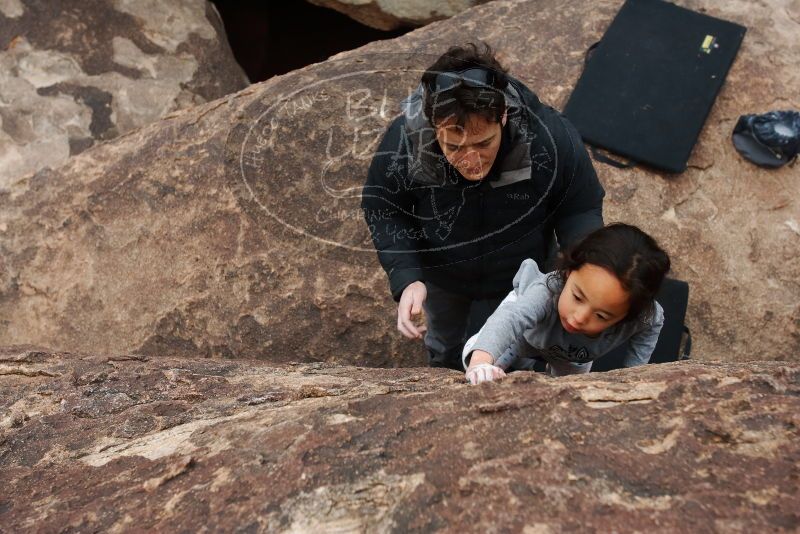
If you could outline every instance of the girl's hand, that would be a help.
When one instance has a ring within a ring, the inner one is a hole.
[[[496,380],[505,377],[506,373],[500,368],[488,363],[481,363],[470,366],[466,373],[466,378],[470,384],[475,385],[484,382]]]

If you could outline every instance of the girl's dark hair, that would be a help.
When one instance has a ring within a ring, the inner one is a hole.
[[[506,107],[505,97],[503,91],[509,85],[507,72],[496,59],[492,50],[488,44],[479,41],[480,47],[473,43],[449,48],[423,75],[421,80],[424,88],[424,111],[432,126],[449,117],[454,117],[457,125],[462,127],[466,124],[467,116],[478,115],[491,122],[500,122]],[[490,88],[472,87],[462,84],[458,85],[452,89],[440,92],[435,91],[437,75],[441,73],[456,73],[471,68],[482,68],[493,74],[493,81]]]
[[[614,223],[594,231],[573,246],[562,252],[557,260],[555,277],[565,284],[569,271],[576,270],[588,263],[605,268],[616,276],[625,290],[630,293],[630,308],[624,320],[636,319],[644,312],[652,312],[652,303],[670,267],[670,260],[666,252],[660,248],[655,240],[636,226],[620,223]]]

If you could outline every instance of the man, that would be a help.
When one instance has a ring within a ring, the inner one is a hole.
[[[380,262],[388,274],[392,296],[398,302],[397,329],[410,340],[424,338],[431,366],[461,369],[460,354],[468,335],[467,328],[471,308],[476,331],[511,288],[512,280],[522,261],[530,257],[543,266],[554,245],[553,236],[561,247],[602,226],[602,202],[604,193],[577,131],[561,114],[542,104],[529,89],[506,73],[487,46],[452,47],[423,74],[420,86],[403,102],[403,114],[390,125],[373,159],[362,194],[362,207]],[[424,308],[427,326],[417,327],[413,320]]]

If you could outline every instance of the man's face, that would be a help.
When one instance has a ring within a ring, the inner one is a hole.
[[[445,119],[436,125],[436,137],[444,155],[450,164],[457,169],[464,178],[470,181],[479,181],[486,177],[490,170],[498,153],[501,141],[502,129],[506,119],[504,115],[502,122],[491,122],[478,115],[470,115],[464,126],[457,125],[454,118]]]

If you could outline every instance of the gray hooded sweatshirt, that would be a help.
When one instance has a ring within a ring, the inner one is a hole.
[[[625,368],[647,364],[656,345],[664,319],[663,308],[655,301],[636,319],[622,321],[605,330],[597,337],[568,333],[561,325],[557,305],[564,284],[553,273],[543,274],[534,260],[528,259],[523,262],[513,280],[513,290],[487,321],[468,350],[482,350],[492,354],[496,364],[502,360],[504,367],[531,368],[519,360],[537,358],[550,362],[569,362],[573,364],[586,364],[602,356],[623,343],[627,345],[627,354],[624,361]],[[470,360],[465,350],[465,364]]]

